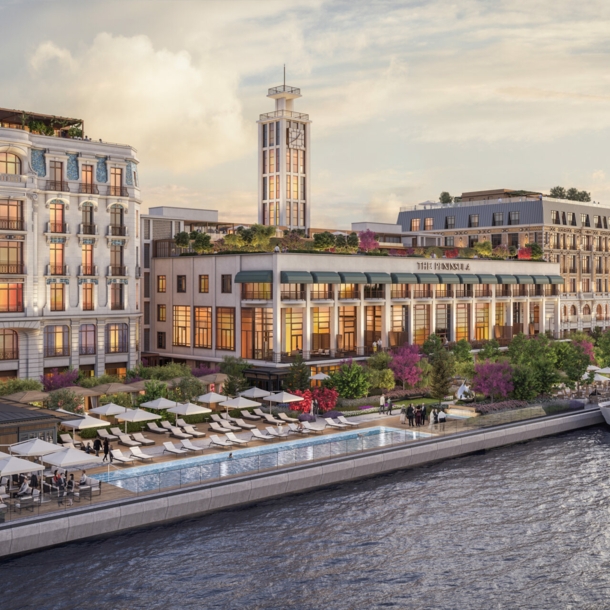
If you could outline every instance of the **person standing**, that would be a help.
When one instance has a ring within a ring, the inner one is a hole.
[[[385,397],[383,393],[382,393],[379,400],[379,413],[382,414],[384,413],[385,401]]]
[[[411,403],[407,409],[407,413],[408,425],[411,427],[415,426],[414,425],[414,410],[413,403]]]
[[[404,405],[403,405],[400,410],[400,424],[403,425],[405,424],[406,418],[406,410],[407,410]]]
[[[421,409],[420,407],[416,407],[415,412],[415,426],[418,427],[421,425]]]
[[[75,488],[74,474],[70,474],[69,478],[66,483],[66,487],[68,500],[67,505],[72,507],[73,503],[73,499]]]
[[[425,425],[427,415],[426,408],[425,404],[422,403],[421,407],[422,417],[422,425]]]
[[[103,461],[104,462],[108,460],[111,462],[112,461],[112,457],[110,453],[110,447],[109,442],[107,438],[105,438],[103,442],[103,450],[104,454]]]
[[[102,446],[101,440],[98,438],[97,437],[94,441],[93,448],[94,448],[96,457],[99,457],[99,453]]]
[[[387,409],[388,415],[392,416],[392,410],[393,406],[392,403],[391,398],[388,398],[386,405],[387,405]]]

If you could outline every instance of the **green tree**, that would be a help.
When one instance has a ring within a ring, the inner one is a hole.
[[[599,366],[603,368],[610,366],[610,330],[606,330],[606,331],[600,334],[597,339],[595,345],[595,354],[596,360]]]
[[[149,380],[144,383],[144,395],[138,395],[137,401],[138,405],[147,402],[163,397],[167,397],[167,388],[166,384],[158,380]]]
[[[301,355],[297,355],[291,364],[284,382],[286,388],[290,391],[299,390],[304,391],[310,389],[311,382],[309,378],[310,376],[310,368],[305,363]]]
[[[531,251],[532,259],[537,260],[543,259],[542,258],[544,253],[542,247],[536,243],[526,243],[525,247],[530,249]]]
[[[368,372],[369,383],[371,388],[379,388],[385,391],[393,390],[396,384],[394,374],[390,369],[386,368],[384,369],[369,369]]]
[[[525,365],[519,365],[513,368],[513,390],[512,394],[515,399],[520,400],[530,400],[535,398],[538,394],[538,381],[535,370]]]
[[[348,399],[360,398],[364,396],[368,393],[370,386],[368,377],[363,367],[356,363],[347,363],[340,366],[339,370],[331,374],[331,379],[332,385],[338,392],[341,397]]]
[[[42,391],[43,387],[40,381],[32,379],[11,378],[0,383],[0,397],[18,392],[33,390],[36,391]]]
[[[190,235],[187,231],[183,231],[176,234],[174,238],[176,246],[183,248],[188,248],[190,245]]]
[[[549,394],[554,386],[559,380],[556,368],[557,356],[548,336],[544,335],[538,335],[532,338],[529,338],[522,334],[518,334],[512,341],[508,350],[508,356],[511,362],[515,366],[527,366],[533,369],[536,376],[537,384],[537,394]]]
[[[198,254],[203,254],[204,252],[208,252],[212,250],[211,238],[209,234],[201,232],[198,232],[193,242],[193,250]]]
[[[580,345],[573,342],[556,342],[553,346],[556,356],[556,367],[565,373],[566,377],[566,386],[574,388],[577,383],[580,383],[591,361],[589,356]]]
[[[242,375],[238,375],[230,374],[227,379],[223,386],[223,392],[228,395],[232,397],[237,397],[238,393],[247,389],[248,385],[247,381]]]
[[[358,236],[356,232],[351,232],[347,237],[347,246],[350,251],[354,252],[358,249],[359,245],[359,240]]]
[[[421,350],[425,355],[430,356],[442,350],[443,350],[443,343],[440,337],[434,333],[431,333],[428,337],[423,344]]]
[[[457,362],[461,363],[464,362],[473,362],[472,347],[466,339],[461,339],[452,347],[452,352]]]
[[[491,339],[484,344],[483,348],[479,351],[478,356],[478,361],[483,361],[487,360],[491,362],[497,362],[502,355],[499,349],[499,342],[495,339]]]
[[[550,197],[560,199],[566,199],[566,189],[563,187],[559,186],[555,186],[550,189]]]
[[[446,191],[442,191],[439,197],[439,202],[443,204],[448,204],[452,202],[453,202],[453,198],[450,194],[450,193]]]
[[[428,358],[422,358],[418,361],[417,365],[421,372],[421,376],[419,382],[415,385],[420,388],[424,388],[429,387],[430,383],[431,376],[432,370],[432,364]]]
[[[327,250],[331,248],[335,245],[335,237],[331,232],[325,231],[326,232],[318,233],[314,234],[314,249],[320,251]]]
[[[347,247],[347,240],[346,236],[342,234],[339,234],[335,236],[335,248],[341,251],[344,251]]]
[[[440,401],[450,393],[451,384],[455,371],[455,359],[452,353],[442,350],[434,354],[431,361],[432,369],[430,376],[430,395]]]
[[[239,376],[243,376],[243,372],[251,365],[245,360],[239,357],[225,356],[222,360],[219,366],[221,372],[228,375]]]
[[[81,412],[83,409],[83,398],[79,396],[73,391],[66,388],[62,388],[54,391],[49,394],[48,403],[49,408],[53,410],[62,409],[74,413]]]
[[[492,245],[490,241],[477,241],[473,247],[479,257],[488,258],[492,256]]]
[[[391,361],[392,361],[392,356],[387,352],[380,351],[375,353],[368,359],[367,364],[369,368],[376,370],[381,370],[388,369]]]
[[[173,390],[174,395],[176,399],[181,402],[188,402],[199,395],[204,394],[206,390],[206,386],[196,378],[191,376],[189,377],[184,377]]]

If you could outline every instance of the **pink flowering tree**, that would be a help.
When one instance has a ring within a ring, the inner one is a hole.
[[[79,375],[79,370],[68,370],[60,372],[57,368],[53,368],[49,374],[41,376],[41,380],[45,392],[50,392],[75,385]]]
[[[422,356],[418,345],[411,345],[405,344],[396,350],[393,354],[389,367],[393,372],[396,379],[401,382],[404,390],[406,385],[413,387],[421,380],[421,369],[418,364]]]
[[[379,249],[379,243],[376,239],[375,233],[368,229],[359,233],[359,246],[362,251],[367,252]]]
[[[475,370],[472,382],[472,389],[489,397],[493,400],[498,397],[507,397],[514,389],[512,378],[513,374],[511,365],[507,362],[492,362],[486,361],[483,363],[475,365]]]
[[[596,362],[595,359],[594,348],[593,344],[589,341],[585,339],[573,342],[574,345],[580,347],[585,354],[589,356],[590,362],[594,364]]]

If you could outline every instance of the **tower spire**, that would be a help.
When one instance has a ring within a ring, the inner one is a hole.
[[[285,88],[286,82],[286,67],[284,63],[283,72],[283,82]]]

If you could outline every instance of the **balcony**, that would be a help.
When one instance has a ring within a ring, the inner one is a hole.
[[[412,293],[413,298],[431,298],[432,294],[430,289],[421,289],[419,290],[413,290]]]
[[[293,289],[289,290],[283,289],[281,291],[281,301],[305,301],[305,289]]]
[[[286,118],[307,121],[309,120],[309,115],[297,112],[286,110],[277,110],[272,112],[266,113],[260,115],[260,120],[265,120],[277,118]]]
[[[0,264],[0,274],[7,275],[15,274],[20,275],[25,274],[25,265],[22,263],[16,263],[14,264]]]
[[[26,230],[24,221],[20,219],[21,220],[4,219],[0,219],[0,230],[22,231]]]
[[[491,289],[489,285],[477,285],[474,289],[474,296],[477,297],[490,297],[491,295]]]
[[[127,268],[124,266],[116,266],[112,265],[108,267],[108,271],[107,275],[111,277],[114,276],[119,276],[123,277],[127,276]]]
[[[241,300],[264,301],[269,301],[273,298],[271,290],[267,289],[256,289],[246,288],[244,284],[241,293]]]
[[[57,222],[47,222],[47,229],[46,233],[63,234],[69,234],[69,226],[67,223]]]
[[[360,299],[360,290],[358,289],[352,289],[350,290],[340,290],[339,295],[339,299],[342,300],[351,300]]]
[[[27,177],[18,174],[14,174],[0,173],[0,182],[6,182],[14,184],[22,184],[27,181]]]
[[[404,285],[400,286],[397,285],[392,287],[391,292],[391,299],[410,299],[410,293],[408,285]]]
[[[5,350],[0,350],[0,361],[13,360],[18,360],[19,358],[19,351],[16,349],[3,349]]]
[[[48,264],[47,267],[47,274],[45,275],[52,276],[67,276],[69,273],[69,269],[67,265]]]
[[[81,265],[80,267],[80,271],[79,275],[82,276],[97,276],[98,274],[98,267],[95,265]]]
[[[96,235],[97,233],[97,225],[95,224],[81,223],[79,227],[79,234],[84,235]]]
[[[123,197],[127,197],[129,196],[127,188],[123,186],[109,186],[108,189],[108,196]]]
[[[311,300],[334,300],[333,288],[330,289],[311,289],[310,296]]]
[[[49,191],[66,192],[71,192],[69,187],[68,182],[63,181],[51,180],[47,180],[46,183],[45,190]]]
[[[126,237],[127,233],[127,229],[125,226],[121,225],[109,225],[108,228],[108,236]]]
[[[53,346],[45,346],[44,351],[44,358],[55,357],[64,357],[70,355],[69,345],[57,347]]]
[[[381,288],[374,288],[364,287],[364,299],[385,299],[385,289]]]
[[[96,353],[96,346],[94,345],[81,345],[79,348],[79,355],[95,355]]]
[[[97,185],[85,183],[80,183],[79,186],[79,193],[82,194],[95,194],[95,195],[99,194],[99,189]]]
[[[455,298],[472,298],[473,294],[472,285],[461,285],[455,287]]]
[[[450,286],[445,287],[447,288],[437,288],[435,294],[436,298],[448,298],[452,297],[452,291]]]
[[[111,304],[111,310],[124,310],[125,308],[124,303],[121,299],[120,301],[112,301]],[[127,352],[127,348],[121,351]],[[113,353],[111,352],[106,352],[109,353]]]

